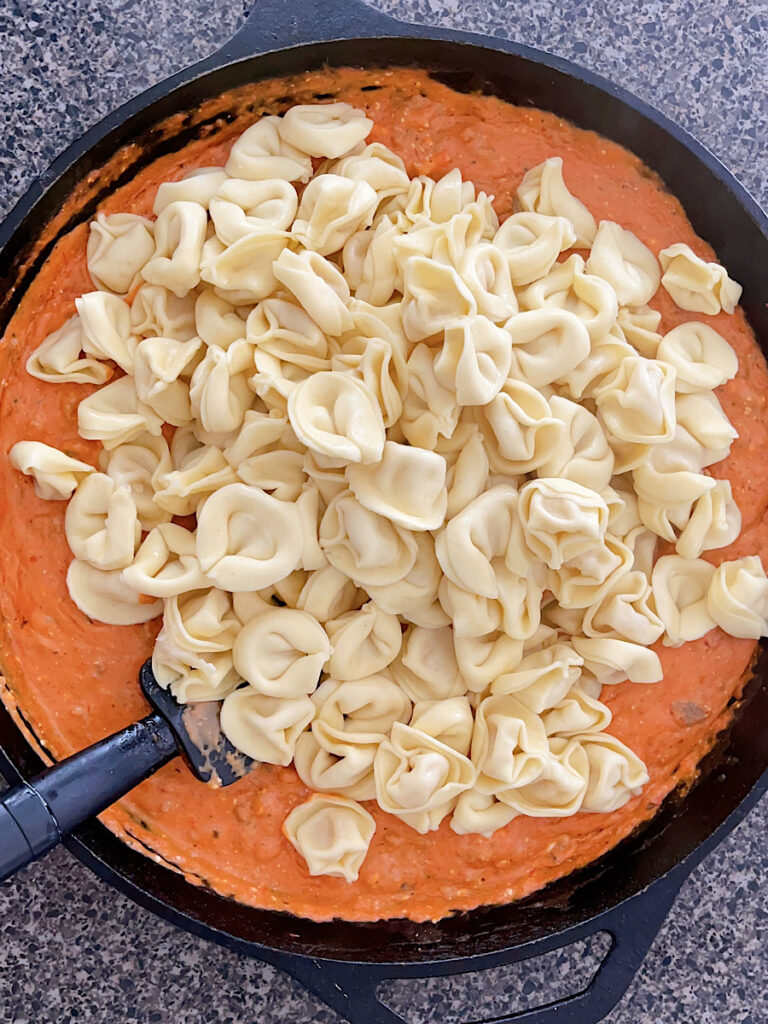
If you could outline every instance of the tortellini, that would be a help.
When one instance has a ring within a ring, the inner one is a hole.
[[[90,473],[82,480],[67,506],[65,518],[65,532],[70,549],[76,558],[86,561],[98,568],[107,570],[127,567],[132,562],[140,537],[140,528],[135,503],[128,486],[116,484],[111,477],[101,473]]]
[[[337,619],[328,621],[325,627],[332,645],[328,669],[331,677],[337,680],[348,680],[361,679],[381,671],[393,661],[399,652],[402,640],[400,623],[397,617],[380,609],[372,600],[357,611],[349,611]]]
[[[556,264],[547,276],[527,286],[519,295],[521,307],[525,310],[537,310],[549,307],[562,309],[573,314],[580,319],[593,342],[601,340],[614,326],[618,312],[618,302],[616,294],[610,284],[598,276],[585,272],[584,259],[575,253],[564,262]]]
[[[521,287],[545,276],[557,260],[558,254],[574,245],[576,238],[574,227],[565,216],[549,216],[543,213],[527,212],[517,212],[506,219],[492,241],[505,255],[512,283],[516,287]]]
[[[252,687],[246,686],[236,689],[225,697],[221,707],[220,718],[222,732],[233,745],[255,760],[271,764],[286,766],[292,761],[298,738],[314,717],[315,707],[309,697],[275,697],[264,695]]]
[[[186,341],[194,337],[196,333],[195,314],[195,305],[197,297],[194,292],[181,297],[161,286],[144,282],[136,291],[130,310],[130,314],[133,333],[143,338],[160,337]]]
[[[415,563],[418,549],[415,539],[411,532],[382,516],[366,508],[348,491],[344,491],[331,501],[320,523],[319,534],[320,545],[331,564],[344,573],[362,587],[396,584],[405,578]]]
[[[120,297],[104,291],[88,292],[74,301],[79,315],[83,336],[83,349],[85,353],[100,359],[112,360],[127,373],[133,373],[137,339],[132,333],[130,309]]]
[[[720,312],[733,313],[741,295],[741,286],[731,279],[725,269],[717,263],[705,261],[696,255],[686,243],[676,243],[661,251],[659,257],[664,272],[661,278],[661,284],[681,309],[712,315]]]
[[[19,441],[10,449],[9,456],[12,465],[21,472],[33,478],[35,493],[41,498],[48,500],[68,500],[83,479],[93,471],[93,467],[58,450],[41,442],[27,441]]]
[[[75,314],[59,328],[48,335],[27,359],[26,370],[30,375],[45,382],[58,383],[74,382],[102,385],[112,376],[112,368],[98,359],[84,353],[85,341],[82,322],[79,315]]]
[[[456,431],[447,445],[436,444],[437,450],[446,459],[447,467],[446,479],[447,497],[446,518],[450,519],[483,491],[489,476],[490,466],[482,435],[474,424],[466,424],[467,431]],[[456,445],[451,444],[455,439]]]
[[[153,222],[137,215],[125,213],[106,215],[100,212],[91,223],[87,249],[88,271],[96,287],[121,295],[127,294],[138,279],[139,273],[155,252]]]
[[[297,567],[301,556],[303,543],[299,513],[294,504],[276,499],[260,489],[243,484],[229,484],[216,491],[205,502],[198,516],[197,541],[197,555],[201,568],[208,578],[217,585],[232,592],[258,590],[280,581]]]
[[[338,336],[355,325],[348,307],[350,292],[348,284],[338,269],[318,253],[308,250],[297,254],[284,247],[272,267],[275,278],[289,290],[309,316],[325,334]]]
[[[413,727],[396,721],[389,737],[378,746],[374,763],[377,802],[384,810],[400,818],[421,834],[434,830],[452,809],[459,794],[471,788],[478,773],[470,759],[448,745]]]
[[[450,827],[457,835],[480,834],[488,838],[495,832],[505,827],[519,812],[505,804],[492,795],[484,793],[475,788],[460,794],[451,818]]]
[[[134,378],[127,375],[95,392],[78,404],[78,429],[81,436],[90,440],[100,440],[107,451],[132,440],[146,432],[158,437],[161,432],[162,420],[151,408],[139,399]]]
[[[373,124],[362,112],[345,103],[297,105],[290,108],[277,125],[280,136],[296,149],[315,157],[337,158],[348,152],[364,140],[370,132]]]
[[[502,322],[517,311],[518,305],[506,260],[497,247],[487,242],[480,241],[467,247],[458,262],[458,270],[462,280],[467,284],[476,301],[479,315],[486,317],[493,322]]]
[[[678,392],[687,393],[711,390],[734,378],[738,369],[738,358],[729,343],[713,329],[702,322],[693,321],[677,326],[661,338],[655,355],[658,359],[673,367],[676,372],[675,388]]]
[[[196,168],[190,171],[179,180],[162,182],[158,187],[153,206],[153,212],[157,217],[169,205],[173,202],[180,201],[197,203],[207,210],[211,200],[221,185],[227,181],[228,175],[222,167],[218,166]]]
[[[409,724],[412,728],[429,735],[464,755],[469,754],[474,721],[472,711],[468,698],[463,695],[441,700],[426,700],[415,703]]]
[[[220,449],[213,445],[207,445],[197,442],[191,431],[185,434],[185,427],[177,431],[171,444],[172,468],[157,474],[154,500],[156,505],[172,514],[181,516],[195,514],[202,501],[219,488],[238,481],[238,477]],[[191,444],[181,443],[190,440]]]
[[[385,217],[373,229],[361,230],[349,237],[344,246],[343,253],[344,274],[350,288],[354,288],[356,297],[377,306],[385,305],[392,297],[395,291],[402,287],[402,273],[398,265],[395,252],[395,243],[399,237],[397,224]]]
[[[757,639],[765,635],[768,628],[768,581],[759,556],[750,556],[733,561],[724,561],[713,573],[706,596],[707,610],[716,624],[730,635],[747,639]]]
[[[497,678],[516,669],[523,657],[523,642],[512,638],[502,631],[496,631],[489,634],[475,637],[454,635],[455,655],[460,674],[470,692],[481,693]]]
[[[369,594],[383,610],[403,616],[416,625],[431,628],[445,625],[450,621],[438,602],[438,590],[442,573],[435,554],[434,541],[430,533],[420,532],[415,534],[416,548],[415,558],[412,566],[402,578],[393,583],[380,585],[367,584],[366,589]]]
[[[518,495],[516,489],[509,485],[500,484],[489,489],[469,504],[449,522],[436,539],[436,552],[445,576],[458,586],[487,598],[499,598],[501,586],[500,577],[520,567],[512,560],[522,558],[523,572],[529,567],[525,551],[514,550],[522,539],[518,507]]]
[[[729,480],[718,480],[709,490],[704,493],[693,503],[688,520],[680,532],[675,548],[678,555],[688,559],[697,558],[704,551],[725,547],[735,541],[741,531],[742,520],[741,513],[733,499]]]
[[[363,147],[361,143],[348,154],[324,170],[357,181],[365,181],[375,189],[379,204],[392,197],[407,194],[410,187],[410,181],[402,159],[382,144],[375,141]]]
[[[178,427],[192,420],[189,383],[185,378],[189,364],[194,360],[201,348],[200,340],[180,341],[171,338],[151,337],[142,340],[137,347],[134,362],[134,378],[138,397],[166,422]]]
[[[155,251],[154,226],[152,221],[131,213],[115,213],[107,215],[100,213],[91,221],[88,239],[88,271],[95,287],[124,296],[129,292],[138,278],[139,271]]]
[[[542,718],[548,737],[571,738],[584,733],[604,733],[612,721],[612,714],[607,706],[588,694],[582,687],[576,685],[569,692],[555,707],[545,712]]]
[[[633,570],[622,575],[601,592],[596,603],[588,608],[583,621],[583,632],[589,637],[609,637],[626,640],[640,645],[650,645],[660,637],[664,630],[663,623],[651,606],[652,589],[647,577],[641,571]]]
[[[172,462],[170,450],[163,436],[154,436],[148,433],[142,433],[129,442],[121,444],[100,456],[100,467],[119,485],[128,485],[134,501],[142,530],[148,530],[171,519],[171,513],[156,500],[158,482],[172,472]]]
[[[206,431],[224,434],[238,429],[242,424],[247,411],[253,403],[254,397],[249,387],[248,380],[253,364],[253,350],[249,343],[244,339],[231,344],[226,350],[215,346],[210,346],[192,374],[189,389],[189,400],[192,413]]]
[[[70,564],[66,578],[67,589],[70,597],[79,610],[91,620],[112,625],[130,625],[143,623],[162,615],[164,611],[163,602],[159,600],[147,602],[123,581],[121,569],[103,570],[84,560],[75,558]]]
[[[415,347],[408,360],[407,366],[408,378],[408,390],[403,402],[402,416],[398,425],[407,441],[415,447],[435,450],[441,437],[448,439],[452,437],[458,423],[460,411],[453,391],[439,383],[435,369],[435,351],[424,344]]]
[[[581,674],[582,658],[574,649],[564,643],[555,643],[550,646],[526,656],[514,670],[499,677],[491,685],[491,694],[514,694],[517,700],[534,713],[538,714],[557,706],[578,681]]]
[[[471,758],[478,770],[477,789],[488,794],[497,794],[511,788],[526,785],[539,777],[549,754],[549,742],[541,718],[510,694],[487,696],[477,706],[471,748]]]
[[[295,189],[287,182],[281,178],[254,181],[233,178],[224,181],[209,201],[209,213],[217,235],[224,246],[230,246],[245,236],[262,233],[271,234],[278,233],[289,228],[296,215],[298,201]]]
[[[512,350],[509,335],[485,316],[477,316],[460,319],[446,327],[442,348],[434,364],[435,378],[443,387],[454,392],[457,404],[462,406],[485,405],[499,393],[510,371],[512,363]]]
[[[78,441],[17,440],[8,455],[43,499],[68,501],[63,530],[73,555],[66,581],[72,603],[95,623],[135,625],[163,616],[152,654],[154,675],[178,702],[220,701],[221,730],[236,748],[259,763],[290,766],[313,795],[286,814],[282,830],[311,873],[356,881],[374,833],[375,819],[358,801],[371,801],[423,835],[449,819],[453,832],[488,836],[520,816],[550,818],[616,811],[642,791],[650,776],[639,756],[610,734],[613,712],[627,707],[602,688],[654,684],[663,678],[663,649],[694,641],[716,627],[750,642],[768,633],[768,581],[758,555],[727,560],[743,524],[726,471],[707,469],[727,457],[737,434],[715,392],[740,372],[735,348],[708,324],[655,310],[660,283],[681,308],[707,315],[733,311],[741,290],[718,264],[700,260],[686,244],[654,252],[618,222],[596,219],[566,187],[562,158],[553,156],[524,174],[513,213],[500,225],[491,200],[458,172],[410,179],[402,159],[379,142],[366,143],[373,122],[346,103],[293,106],[281,117],[263,116],[233,142],[224,166],[203,167],[157,187],[151,219],[132,213],[98,213],[91,226],[86,259],[96,289],[76,298],[72,315],[27,355],[27,371],[42,382],[93,385],[77,405]]]
[[[446,467],[445,459],[435,452],[387,441],[379,462],[366,464],[350,463],[347,469],[347,477],[351,489],[360,503],[370,510],[388,518],[399,525],[415,531],[436,529],[442,525],[447,510],[447,492],[445,487]]]
[[[587,272],[601,277],[611,285],[621,306],[637,307],[645,305],[658,290],[660,282],[660,270],[655,255],[633,234],[612,221],[601,221],[594,239],[586,266]]]
[[[403,401],[409,386],[409,371],[398,345],[384,338],[358,336],[344,338],[340,352],[331,356],[331,369],[349,372],[360,379],[374,396],[380,409],[385,428],[393,427],[403,412]]]
[[[340,796],[315,796],[293,809],[284,822],[283,828],[285,835],[306,862],[311,876],[323,875],[343,877],[347,882],[355,882],[375,831],[375,820],[360,804]]]
[[[573,636],[572,645],[583,660],[585,668],[595,676],[601,684],[614,685],[627,679],[639,683],[652,683],[662,680],[661,663],[656,653],[641,645],[618,639]]]
[[[551,569],[560,569],[564,563],[584,554],[603,540],[608,524],[608,507],[599,494],[577,483],[559,478],[542,478],[530,482],[521,489],[518,510],[527,547]]]
[[[608,813],[621,807],[633,797],[638,795],[650,778],[643,763],[627,746],[608,734],[597,734],[588,734],[580,738],[589,764],[589,778],[582,805],[582,810],[603,813]]]
[[[601,420],[611,435],[621,441],[635,443],[657,443],[672,440],[677,420],[674,397],[676,374],[670,366],[658,360],[651,360],[640,357],[626,357],[616,371],[601,388],[596,399],[597,409]]]
[[[460,695],[466,690],[457,662],[453,644],[453,634],[449,626],[435,627],[411,626],[403,641],[402,649],[398,658],[391,666],[392,675],[411,700],[416,701],[445,699]]]
[[[207,220],[205,208],[194,202],[176,200],[165,207],[159,215],[154,225],[155,248],[152,257],[142,268],[141,274],[149,283],[165,287],[181,298],[200,282],[200,266],[205,239]]]
[[[374,397],[364,383],[351,375],[333,371],[321,372],[312,375],[293,389],[288,402],[288,416],[298,439],[314,452],[350,463],[376,463],[383,457],[385,440],[385,430],[380,408]]]
[[[307,248],[326,256],[340,250],[355,232],[370,225],[378,202],[377,195],[373,188],[364,181],[357,181],[328,172],[314,177],[304,190],[292,230],[295,237]]]
[[[182,526],[171,523],[161,523],[150,531],[140,546],[132,563],[124,569],[122,578],[125,583],[138,593],[164,598],[180,595],[189,591],[204,588],[207,582],[197,560],[195,536]]]
[[[562,217],[570,223],[576,236],[571,244],[579,248],[591,246],[595,239],[597,227],[594,217],[580,201],[569,192],[563,177],[563,160],[559,157],[552,157],[527,172],[517,190],[517,196],[521,209],[553,217]]]
[[[308,613],[290,608],[272,608],[257,614],[246,623],[238,635],[233,648],[233,661],[238,672],[257,692],[273,697],[299,697],[312,694],[317,686],[322,668],[328,660],[332,650],[328,636],[322,626]]]
[[[514,477],[537,469],[551,459],[565,436],[565,424],[554,416],[547,400],[542,393],[523,381],[508,378],[501,390],[487,405],[473,409],[472,413],[483,435],[490,466],[495,472]]]
[[[678,646],[686,642],[698,639],[713,628],[714,622],[707,609],[707,596],[710,583],[715,570],[709,563],[699,559],[688,560],[676,555],[665,555],[658,559],[653,568],[652,579],[654,604],[665,630],[664,644]]]
[[[229,245],[225,245],[216,235],[207,239],[201,251],[200,264],[200,278],[214,286],[222,297],[228,297],[238,304],[251,304],[269,296],[277,288],[277,278],[274,271],[276,261],[286,249],[288,234],[282,231],[271,231],[245,234]]]
[[[588,331],[581,319],[573,313],[563,309],[545,308],[520,313],[506,322],[505,327],[512,341],[511,362],[511,376],[526,382],[536,388],[540,388],[566,375],[590,354],[590,339]]]
[[[538,472],[541,477],[556,477],[565,478],[599,493],[609,484],[615,465],[615,457],[598,419],[587,408],[555,394],[549,401],[552,414],[565,425],[566,430],[563,434],[561,442],[546,462],[539,466]]]
[[[259,119],[234,141],[224,170],[234,178],[256,181],[275,179],[306,182],[312,174],[312,161],[307,153],[290,144],[280,129],[284,127],[283,121],[274,115]]]
[[[244,334],[248,341],[255,346],[257,352],[266,352],[284,362],[295,364],[303,369],[314,371],[328,369],[328,341],[318,326],[300,306],[283,298],[268,298],[257,304],[248,316]],[[232,339],[239,337],[240,323],[231,329],[238,332]]]
[[[321,792],[335,792],[354,799],[375,799],[374,761],[378,745],[386,738],[395,722],[407,721],[411,714],[411,703],[400,687],[386,674],[375,674],[356,680],[340,682],[331,678],[324,681],[313,696],[316,712],[310,732],[302,735],[298,741],[295,758],[296,769],[301,779],[310,787]]]
[[[446,328],[452,321],[462,317],[470,317],[478,314],[478,303],[468,284],[463,281],[457,269],[449,265],[424,256],[415,255],[407,260],[404,273],[402,318],[404,329],[409,341],[417,342],[435,335]]]

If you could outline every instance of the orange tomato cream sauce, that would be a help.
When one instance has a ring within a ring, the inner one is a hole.
[[[449,912],[517,900],[601,856],[651,817],[671,790],[693,781],[699,761],[731,718],[729,709],[747,677],[756,644],[714,631],[675,650],[657,644],[665,679],[653,685],[626,683],[604,688],[602,699],[614,714],[610,731],[645,760],[651,780],[642,793],[616,812],[559,818],[519,817],[490,837],[454,834],[445,819],[437,831],[422,835],[369,803],[377,828],[357,883],[326,876],[314,878],[280,830],[287,813],[310,795],[293,769],[262,765],[234,786],[218,790],[199,783],[178,757],[102,815],[104,824],[129,844],[182,872],[188,879],[241,902],[316,919],[440,918]],[[136,679],[140,665],[150,654],[159,622],[120,628],[89,621],[69,599],[64,577],[71,557],[64,533],[65,502],[40,500],[30,480],[13,469],[6,454],[18,440],[40,440],[96,465],[100,444],[78,437],[76,406],[92,389],[82,384],[46,384],[25,374],[26,356],[74,313],[74,298],[93,289],[86,267],[86,223],[60,239],[24,296],[0,347],[0,503],[3,537],[0,561],[1,655],[5,704],[21,713],[50,759],[61,759],[148,713]],[[695,234],[681,206],[639,159],[618,145],[542,111],[512,106],[492,96],[456,93],[421,71],[340,69],[253,84],[231,93],[238,113],[179,151],[160,157],[110,194],[103,212],[129,211],[150,216],[157,185],[198,167],[224,163],[232,142],[261,112],[280,112],[293,102],[312,102],[322,93],[364,109],[375,124],[370,140],[381,141],[403,157],[410,175],[440,176],[453,167],[492,195],[500,217],[510,214],[515,191],[525,171],[552,155],[562,155],[567,185],[597,218],[620,222],[655,252],[675,242],[686,242],[706,260],[716,256]],[[763,517],[768,499],[768,374],[764,358],[740,309],[732,316],[701,317],[729,341],[741,360],[738,376],[717,391],[723,408],[739,434],[729,457],[710,471],[729,480],[743,516],[743,532],[733,546],[704,555],[715,563],[757,552],[768,565],[768,528]],[[662,315],[662,333],[693,316],[677,309],[662,288],[652,302]]]

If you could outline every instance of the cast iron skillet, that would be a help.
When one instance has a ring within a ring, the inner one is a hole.
[[[611,935],[611,949],[586,990],[541,1008],[495,1019],[497,1024],[595,1024],[615,1005],[629,985],[685,877],[729,833],[768,788],[768,659],[762,656],[747,693],[748,705],[703,768],[701,782],[684,798],[671,798],[650,825],[600,861],[516,905],[481,909],[428,925],[404,921],[316,924],[279,913],[250,909],[200,888],[131,849],[94,820],[68,840],[69,849],[100,876],[144,906],[187,930],[282,968],[355,1024],[398,1024],[402,1019],[378,1000],[377,987],[385,978],[426,977],[474,971],[523,960],[604,930]],[[245,82],[331,65],[414,65],[429,69],[454,88],[486,90],[514,103],[546,108],[629,147],[653,168],[682,201],[697,233],[707,239],[744,289],[743,306],[764,347],[768,338],[768,287],[763,269],[768,263],[768,220],[747,193],[709,153],[664,117],[618,87],[566,61],[515,43],[454,31],[402,25],[354,0],[260,0],[241,31],[218,53],[158,85],[114,112],[68,149],[29,191],[0,228],[0,331],[46,251],[22,272],[31,245],[76,184],[129,140],[140,139],[154,156],[152,126],[171,113],[195,108],[201,101]],[[11,782],[29,778],[42,764],[4,710],[0,711],[0,766]],[[81,208],[77,221],[91,217],[98,197]],[[187,141],[182,120],[175,146]]]

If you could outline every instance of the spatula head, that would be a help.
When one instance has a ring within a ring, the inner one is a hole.
[[[146,698],[155,710],[168,722],[191,769],[200,780],[214,787],[227,786],[243,778],[257,763],[236,749],[221,731],[220,724],[221,701],[207,701],[182,705],[177,702],[170,691],[160,686],[155,677],[150,659],[145,662],[140,671],[140,686]]]

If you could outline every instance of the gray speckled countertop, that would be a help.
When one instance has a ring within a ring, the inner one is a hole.
[[[265,1024],[339,1021],[337,1016],[277,971],[184,933],[143,911],[99,881],[62,849],[0,888],[0,1018],[8,1024],[87,1022],[102,1024]],[[729,166],[764,206],[768,203],[768,153],[764,139],[768,108],[768,2],[761,0],[577,0],[376,0],[377,7],[407,19],[461,27],[520,40],[565,56],[618,81],[683,124]],[[219,47],[242,21],[247,3],[203,0],[0,0],[0,182],[1,215],[66,144],[124,99]],[[629,991],[607,1020],[612,1024],[766,1024],[768,1014],[768,799],[696,870],[685,886]],[[578,989],[600,952],[599,944],[589,951],[581,947],[526,965],[468,978],[393,985],[389,1001],[415,1024],[428,1021],[438,1024],[508,1012]]]

